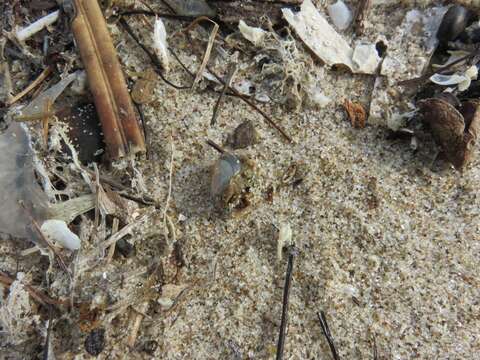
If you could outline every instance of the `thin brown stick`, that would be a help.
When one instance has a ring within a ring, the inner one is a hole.
[[[451,63],[444,66],[436,70],[437,71],[432,70],[423,75],[419,77],[402,81],[399,82],[398,85],[404,86],[420,84],[422,82],[426,80],[435,74],[439,74],[462,62],[470,59],[479,54],[477,49],[476,51],[462,57],[456,60]]]
[[[246,97],[237,91],[234,87],[230,86],[229,85],[229,90],[233,92],[233,94],[241,99],[251,107],[261,114],[268,123],[281,133],[281,134],[287,141],[291,142],[293,141],[291,137],[278,125],[263,111],[259,108],[251,101]],[[225,85],[225,83],[221,77],[220,77],[207,66],[207,70],[223,85]]]
[[[6,104],[8,105],[12,105],[20,100],[30,92],[42,83],[51,73],[53,69],[49,66],[49,67],[45,68],[35,80],[31,82],[28,86],[19,93],[8,100],[7,100]]]
[[[355,28],[357,35],[360,35],[364,32],[365,22],[368,16],[369,11],[371,6],[372,0],[360,0],[356,10],[352,24]]]
[[[216,103],[214,107],[213,113],[210,125],[213,126],[215,125],[217,117],[218,117],[219,110],[222,104],[223,99],[228,87],[230,87],[233,79],[237,70],[237,66],[235,63],[231,63],[233,64],[230,64],[229,70],[225,78],[225,84],[223,87],[221,94],[220,94]]]
[[[211,140],[210,139],[206,139],[206,143],[220,153],[222,154],[226,151],[223,148]]]
[[[109,247],[109,251],[107,257],[107,264],[109,264],[113,258],[116,246],[116,242],[115,242]],[[118,232],[119,224],[119,220],[116,216],[113,220],[112,229],[112,234],[114,234]]]

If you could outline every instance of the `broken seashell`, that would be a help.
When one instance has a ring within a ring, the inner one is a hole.
[[[349,45],[343,37],[337,33],[334,29],[318,11],[315,7],[311,0],[304,0],[301,6],[301,11],[295,14],[288,8],[282,9],[283,15],[287,21],[294,29],[298,35],[302,40],[323,62],[329,66],[340,64],[347,66],[351,71],[354,67],[351,59],[353,51]]]
[[[479,109],[480,101],[465,101],[458,110],[448,102],[438,98],[431,98],[422,101],[418,104],[424,120],[429,126],[436,142],[445,154],[447,159],[456,169],[460,169],[466,165],[471,159],[478,134],[480,131],[480,113]]]
[[[375,44],[358,44],[355,48],[353,54],[352,60],[356,66],[356,72],[360,73],[371,74],[375,73],[381,61],[381,59],[376,48]]]
[[[256,46],[259,46],[262,42],[265,37],[266,33],[263,29],[256,27],[249,26],[242,20],[239,21],[239,26],[238,26],[240,31],[245,38]]]
[[[332,21],[336,28],[340,30],[344,30],[348,28],[353,18],[351,11],[348,7],[343,1],[339,0],[334,5],[329,5],[327,9],[330,17]]]

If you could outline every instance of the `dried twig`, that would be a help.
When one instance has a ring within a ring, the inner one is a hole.
[[[368,16],[369,10],[371,6],[372,0],[360,0],[356,10],[352,24],[355,28],[357,35],[361,35],[363,33],[365,25],[365,21]]]
[[[206,143],[220,153],[222,154],[226,151],[220,146],[211,140],[210,139],[206,139]]]
[[[292,138],[278,125],[263,111],[259,108],[250,100],[239,92],[232,86],[228,86],[229,90],[233,92],[233,94],[241,99],[251,107],[261,114],[267,122],[281,133],[281,134],[287,141],[292,142]],[[207,65],[207,69],[223,86],[226,83],[211,69]]]
[[[120,18],[119,23],[123,28],[132,38],[142,50],[146,53],[154,67],[155,71],[165,83],[179,90],[188,89],[192,86],[184,86],[176,85],[164,77],[162,70],[163,68],[160,61],[155,53],[151,52],[146,46],[142,44],[138,37],[135,34],[130,26],[124,18]]]
[[[218,113],[222,103],[222,101],[227,90],[231,85],[233,79],[237,70],[237,64],[233,63],[229,65],[229,70],[224,80],[225,83],[216,103],[214,107],[213,113],[210,126],[214,126],[215,125],[217,117],[218,117]]]
[[[72,30],[85,66],[91,90],[99,117],[101,121],[105,140],[110,157],[116,159],[130,153],[145,152],[144,138],[139,125],[114,46],[97,0],[74,0],[76,16],[72,22]]]
[[[207,64],[210,57],[211,51],[213,47],[215,38],[219,28],[219,26],[217,23],[205,16],[200,16],[187,26],[182,32],[187,32],[192,29],[202,21],[206,21],[210,22],[214,24],[214,26],[209,37],[207,47],[203,57],[202,62],[193,81],[192,88],[193,89],[203,77],[203,74]]]
[[[284,287],[283,294],[283,298],[282,313],[280,329],[278,341],[277,346],[276,359],[279,360],[283,359],[284,346],[285,342],[286,334],[286,330],[288,319],[288,311],[289,297],[291,285],[293,270],[293,266],[294,258],[297,254],[297,250],[293,245],[289,249],[289,255]]]
[[[131,328],[130,334],[127,341],[128,346],[132,348],[134,347],[138,334],[139,329],[145,313],[147,312],[148,308],[148,302],[146,302],[141,305],[141,310],[139,311],[135,311],[135,314],[133,324]]]
[[[473,52],[462,57],[442,67],[441,67],[436,70],[432,70],[419,77],[411,79],[401,81],[397,84],[403,86],[414,85],[418,85],[425,81],[435,74],[440,74],[445,71],[460,63],[471,59],[480,54],[478,49]]]
[[[110,263],[113,258],[114,252],[115,252],[116,242],[115,242],[110,246],[109,251],[107,257],[107,264]],[[113,220],[112,229],[112,234],[114,234],[118,232],[119,224],[119,220],[116,216]]]
[[[329,346],[334,360],[339,360],[340,358],[337,351],[336,347],[334,343],[334,340],[330,332],[327,321],[325,315],[324,311],[320,311],[317,315],[318,316],[321,328],[324,335],[325,336]]]
[[[22,99],[25,96],[31,91],[41,84],[51,73],[53,69],[49,66],[49,67],[45,68],[35,80],[31,82],[28,86],[19,93],[11,98],[6,102],[7,105],[11,105]]]

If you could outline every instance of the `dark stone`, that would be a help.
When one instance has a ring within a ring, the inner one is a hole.
[[[85,349],[90,355],[94,356],[98,356],[103,350],[105,346],[105,330],[102,328],[97,328],[99,329],[92,330],[89,334],[85,340]]]

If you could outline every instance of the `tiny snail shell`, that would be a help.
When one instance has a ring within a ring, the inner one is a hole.
[[[454,5],[448,9],[443,18],[441,24],[437,33],[437,37],[441,43],[446,43],[454,40],[464,31],[467,26],[471,16],[470,12],[464,7],[459,5]]]
[[[223,153],[215,164],[213,168],[211,183],[211,193],[213,197],[221,196],[227,187],[229,186],[230,182],[234,176],[240,173],[242,167],[240,159],[236,155],[229,153]]]

